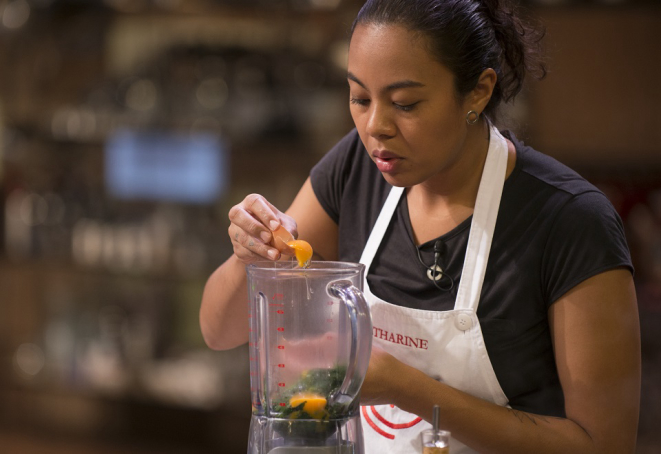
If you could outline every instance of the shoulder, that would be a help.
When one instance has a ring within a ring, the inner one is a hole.
[[[322,173],[328,173],[344,169],[347,170],[356,161],[360,161],[366,153],[363,145],[355,128],[354,128],[334,145],[320,160],[313,168],[311,174],[314,180],[315,175]]]
[[[515,172],[520,172],[536,180],[541,184],[546,185],[557,190],[565,193],[569,196],[575,196],[583,193],[600,192],[596,187],[571,168],[552,157],[544,154],[525,144],[517,138],[510,131],[506,131],[502,134],[509,139],[515,146],[517,157]]]
[[[355,128],[354,128],[334,145],[311,170],[310,177],[313,190],[320,203],[335,222],[339,223],[340,213],[348,206],[357,203],[346,198],[351,194],[363,197],[365,187],[378,179],[380,175],[368,155]]]
[[[551,194],[555,193],[556,197],[559,202],[558,211],[570,216],[579,215],[597,218],[619,218],[612,204],[603,192],[571,168],[555,159],[538,151],[531,147],[524,144],[511,133],[506,133],[516,148],[517,158],[516,171],[526,176],[528,180],[533,180],[540,189],[545,188]]]
[[[341,191],[352,174],[363,173],[370,170],[368,164],[369,159],[358,134],[355,128],[354,128],[333,146],[320,160],[312,169],[310,174],[313,188],[316,192],[322,189],[322,185],[328,184],[332,181],[334,186],[340,185],[341,187],[334,188]]]
[[[502,209],[508,217],[522,218],[539,226],[545,226],[544,231],[564,231],[582,229],[587,227],[586,223],[602,223],[606,220],[608,225],[615,227],[618,234],[621,232],[619,216],[610,201],[603,192],[575,171],[564,164],[524,144],[510,133],[505,131],[504,135],[515,145],[517,157],[515,168],[504,185]]]
[[[515,170],[510,178],[509,193],[505,203],[508,216],[515,219],[525,219],[528,226],[534,225],[535,236],[540,252],[541,270],[546,303],[550,304],[571,288],[584,280],[601,272],[618,267],[624,267],[633,270],[622,220],[613,205],[603,192],[569,167],[523,144],[511,134],[506,135],[514,143],[517,151],[517,161]]]

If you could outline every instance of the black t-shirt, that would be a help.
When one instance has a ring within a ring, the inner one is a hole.
[[[562,295],[582,281],[603,271],[619,267],[633,269],[620,218],[604,194],[566,166],[520,143],[511,133],[503,134],[515,144],[517,156],[515,168],[505,183],[477,313],[489,356],[500,384],[513,408],[545,415],[564,416],[564,400],[556,369],[548,319],[548,308]],[[339,227],[339,260],[357,263],[391,187],[371,161],[354,128],[311,171],[312,188],[322,206]],[[427,276],[413,241],[406,197],[402,197],[370,268],[367,278],[372,292],[385,301],[417,309],[440,311],[453,309],[467,245],[471,217],[440,238],[446,246],[439,262],[442,269],[455,280],[451,291],[440,291]],[[434,239],[418,247],[422,260],[427,265],[434,264]],[[439,283],[444,287],[451,283],[445,276]]]

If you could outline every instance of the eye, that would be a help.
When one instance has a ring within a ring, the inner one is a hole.
[[[350,97],[350,103],[355,105],[364,106],[365,106],[369,103],[369,99],[359,98],[354,97]]]
[[[407,104],[403,104],[393,103],[393,104],[397,109],[405,112],[409,112],[413,110],[418,103],[419,102],[414,102],[416,103]]]

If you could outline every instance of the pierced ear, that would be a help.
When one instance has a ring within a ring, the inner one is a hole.
[[[472,91],[471,100],[471,109],[481,113],[486,107],[492,95],[497,79],[497,73],[491,68],[486,68],[480,75],[476,85]]]

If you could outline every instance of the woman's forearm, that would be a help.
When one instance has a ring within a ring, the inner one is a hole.
[[[479,452],[490,453],[543,453],[629,454],[635,452],[640,399],[640,348],[638,320],[632,276],[627,270],[617,269],[591,277],[568,292],[550,307],[550,323],[558,373],[563,390],[566,418],[548,417],[499,406],[451,387],[404,363],[373,344],[370,363],[361,392],[361,405],[393,404],[405,411],[418,415],[429,421],[435,404],[441,406],[441,428],[451,431],[455,438]]]
[[[568,419],[536,415],[500,406],[475,397],[445,385],[408,366],[403,366],[411,369],[405,374],[391,374],[395,377],[407,377],[396,385],[394,404],[404,410],[418,415],[431,423],[433,407],[436,403],[441,409],[441,428],[449,430],[456,439],[482,453],[588,453],[597,452],[597,444],[582,427]]]
[[[205,286],[200,311],[200,325],[204,340],[210,348],[217,350],[227,350],[248,342],[248,301],[246,281],[245,265],[233,254],[229,259],[210,276]]]

